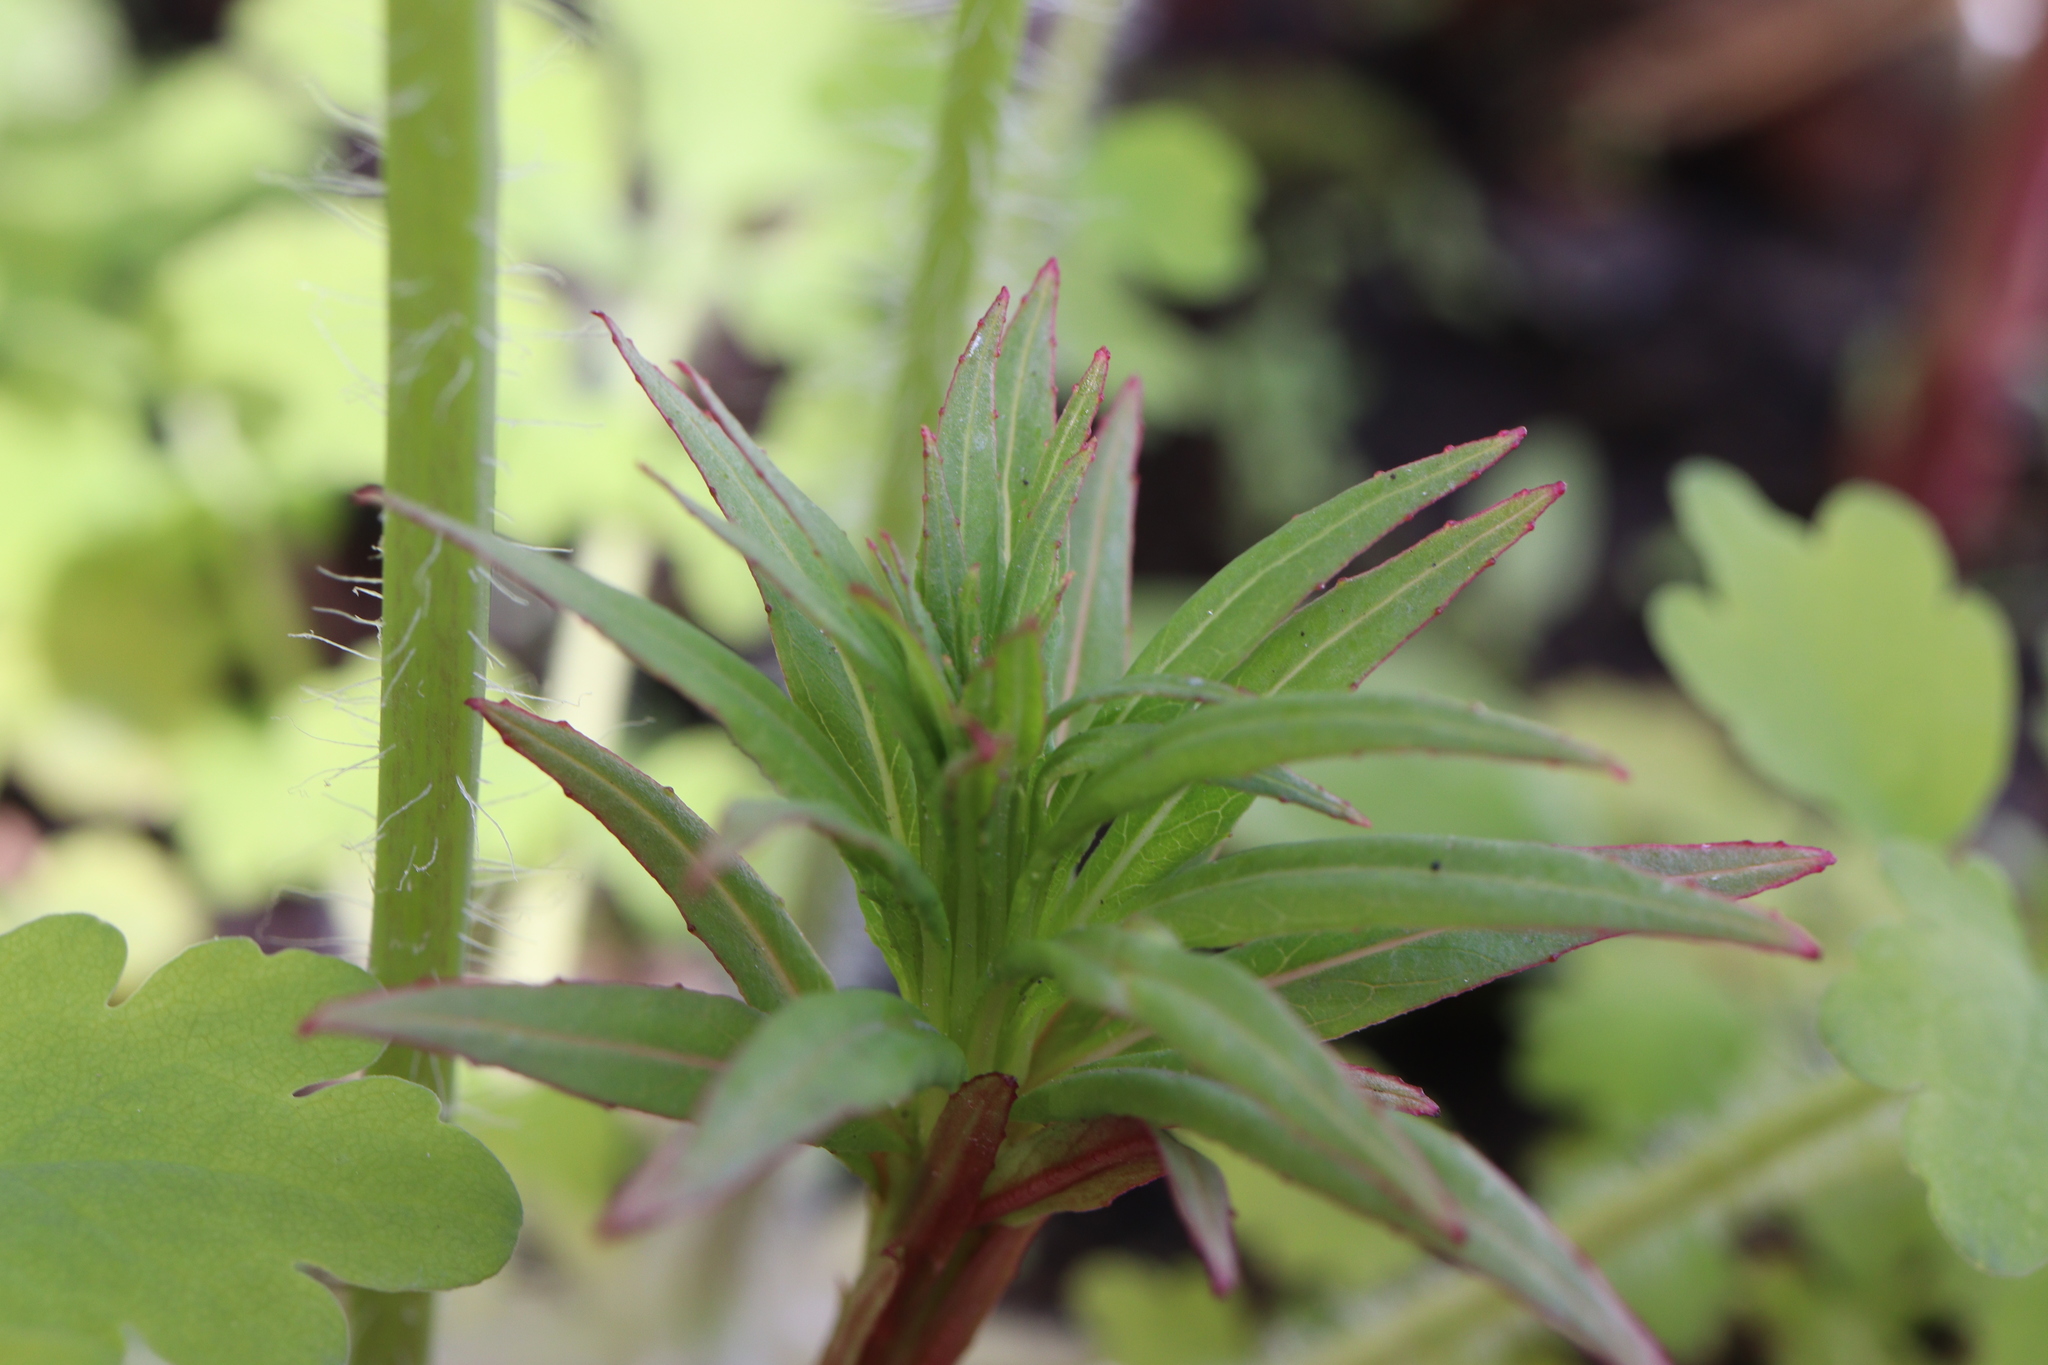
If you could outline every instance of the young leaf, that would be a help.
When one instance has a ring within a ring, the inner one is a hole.
[[[1651,601],[1647,620],[1657,649],[1688,692],[1723,723],[1748,762],[1788,790],[1831,807],[1867,831],[1947,843],[1971,830],[2000,789],[2011,760],[2018,680],[2011,629],[1988,596],[1960,586],[1932,518],[1895,492],[1850,484],[1829,495],[1810,529],[1772,507],[1746,477],[1725,466],[1696,461],[1681,468],[1672,485],[1681,530],[1705,562],[1710,591],[1680,584],[1662,589]]]
[[[996,456],[1001,494],[1001,562],[1009,563],[1050,469],[1047,454],[1056,420],[1055,325],[1060,277],[1057,261],[1048,260],[1018,304],[1003,333],[995,374]]]
[[[510,1070],[597,1102],[679,1119],[692,1118],[699,1092],[763,1018],[758,1010],[728,997],[680,988],[611,983],[494,984],[460,982],[429,984],[328,1002],[301,1029],[308,1034],[347,1034],[395,1042]]]
[[[742,1184],[778,1158],[786,1145],[817,1139],[847,1119],[897,1105],[927,1086],[955,1087],[965,1078],[966,1062],[958,1046],[934,1030],[912,1006],[895,996],[868,989],[799,997],[773,1014],[744,1042],[700,1102],[696,1135],[684,1157],[677,1188],[684,1198],[710,1200]]]
[[[520,1221],[519,1197],[502,1169],[475,1138],[443,1122],[431,1091],[379,1076],[294,1095],[373,1062],[382,1045],[348,1038],[298,1039],[298,1021],[324,1001],[376,987],[368,973],[335,959],[293,950],[266,957],[250,940],[215,940],[190,949],[160,970],[124,1005],[107,1007],[126,954],[119,931],[83,914],[35,919],[0,938],[0,1074],[8,1099],[0,1108],[0,1341],[38,1340],[61,1360],[117,1365],[126,1326],[171,1365],[337,1365],[347,1356],[348,1330],[333,1295],[304,1269],[381,1291],[453,1288],[489,1277],[509,1258]]]
[[[1004,591],[1004,608],[999,624],[1003,630],[1029,618],[1049,616],[1057,592],[1061,566],[1061,542],[1069,533],[1070,517],[1078,489],[1095,457],[1095,444],[1087,438],[1107,375],[1109,352],[1098,349],[1074,391],[1047,448],[1045,465],[1037,477],[1035,496],[1021,508]]]
[[[778,787],[795,797],[828,802],[854,814],[880,820],[880,808],[848,782],[843,761],[818,724],[796,709],[773,683],[718,641],[659,606],[594,579],[558,558],[453,521],[396,495],[376,494],[372,499],[434,531],[521,583],[555,608],[580,615],[652,676],[670,685],[717,720]]]
[[[1401,554],[1366,573],[1339,584],[1285,620],[1229,678],[1232,683],[1264,696],[1283,691],[1314,691],[1353,687],[1441,611],[1459,591],[1532,528],[1536,519],[1566,491],[1561,483],[1522,492],[1464,521],[1454,521]]]
[[[2033,966],[2008,881],[1990,859],[1975,855],[1956,867],[1931,848],[1901,841],[1886,848],[1887,872],[1908,912],[1905,921],[1871,928],[1858,943],[1853,964],[1836,982],[1823,1003],[1822,1032],[1829,1046],[1851,1071],[1883,1089],[1917,1092],[1907,1112],[1903,1134],[1909,1164],[1926,1183],[1935,1220],[1952,1243],[1974,1264],[1997,1275],[2025,1275],[2048,1263],[2048,986]]]
[[[801,993],[834,990],[830,974],[778,900],[748,867],[734,858],[707,877],[701,862],[717,840],[711,828],[664,787],[565,723],[547,721],[506,702],[471,702],[507,744],[559,783],[565,793],[596,816],[674,900],[692,932],[706,944],[751,1005],[768,1010]]]
[[[1519,428],[1377,475],[1297,517],[1228,564],[1174,613],[1132,664],[1134,672],[1187,673],[1210,677],[1226,676],[1314,589],[1324,583],[1392,528],[1478,476],[1516,446],[1525,433]]]
[[[1051,637],[1050,670],[1054,699],[1062,702],[1110,683],[1125,672],[1129,652],[1130,570],[1138,468],[1143,432],[1141,384],[1135,378],[1127,380],[1101,423],[1094,459],[1085,471],[1069,517],[1063,562],[1072,579],[1062,596]]]
[[[1663,1354],[1601,1275],[1512,1183],[1462,1141],[1417,1118],[1397,1114],[1390,1120],[1427,1162],[1459,1208],[1461,1236],[1453,1239],[1389,1201],[1384,1192],[1309,1142],[1283,1118],[1246,1095],[1201,1076],[1154,1069],[1105,1067],[1073,1073],[1022,1097],[1012,1115],[1019,1121],[1080,1121],[1108,1114],[1129,1114],[1161,1126],[1184,1128],[1215,1140],[1364,1215],[1388,1223],[1436,1254],[1489,1276],[1523,1299],[1557,1329],[1610,1365],[1667,1365]]]
[[[1053,976],[1075,1001],[1141,1022],[1200,1071],[1234,1086],[1288,1118],[1312,1141],[1353,1166],[1413,1216],[1455,1235],[1456,1212],[1410,1147],[1389,1129],[1386,1111],[1359,1096],[1332,1053],[1307,1033],[1282,1003],[1250,976],[1220,958],[1188,954],[1171,943],[1112,929],[1084,929],[1055,940],[1026,944],[1011,955],[1017,969]]]
[[[964,669],[976,655],[975,642],[985,633],[984,599],[999,599],[1003,565],[1000,559],[1001,483],[997,464],[994,371],[1009,297],[1005,289],[980,321],[956,367],[939,420],[939,431],[927,446],[924,530],[918,564],[918,588],[956,665]]]
[[[1813,956],[1819,951],[1804,931],[1777,917],[1587,852],[1535,844],[1429,836],[1361,836],[1250,849],[1176,874],[1130,895],[1118,908],[1128,914],[1142,914],[1163,923],[1190,947],[1223,947],[1269,936],[1384,929],[1512,929],[1648,933],[1727,940]]]
[[[1190,1244],[1203,1262],[1213,1293],[1221,1298],[1236,1289],[1240,1272],[1233,1228],[1234,1215],[1224,1174],[1206,1155],[1180,1142],[1164,1129],[1150,1127],[1174,1205]]]
[[[1546,727],[1489,712],[1482,707],[1428,698],[1342,692],[1286,695],[1207,707],[1168,721],[1127,761],[1086,781],[1047,832],[1047,846],[1055,848],[1085,835],[1110,817],[1157,800],[1191,783],[1244,776],[1280,763],[1309,758],[1387,750],[1416,749],[1593,766],[1608,765],[1606,757]]]
[[[1085,1211],[1103,1207],[1127,1191],[1161,1176],[1157,1145],[1146,1125],[1130,1118],[1108,1117],[1077,1123],[1036,1124],[1024,1129],[1005,1142],[976,1213],[977,1221],[999,1220],[1014,1226],[1027,1224],[1055,1212]]]

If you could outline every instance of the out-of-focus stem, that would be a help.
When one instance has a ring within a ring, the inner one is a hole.
[[[918,427],[933,423],[943,391],[948,365],[964,339],[966,315],[984,230],[996,188],[1003,113],[1021,45],[1029,7],[1025,0],[961,0],[957,10],[950,65],[942,99],[927,197],[927,219],[904,316],[901,362],[889,423],[884,434],[889,457],[884,463],[880,522],[905,545],[915,545],[921,516],[922,474]]]
[[[497,147],[495,112],[495,0],[387,0],[387,116],[382,162],[389,241],[386,487],[466,523],[490,524],[496,363]],[[383,535],[382,694],[371,969],[387,987],[460,973],[472,868],[481,722],[462,702],[480,691],[488,607],[488,586],[464,557],[442,549],[432,534],[404,520],[389,519]],[[358,1293],[352,1302],[355,1365],[427,1365],[431,1343],[430,1295]],[[424,1055],[394,1046],[374,1067],[450,1094],[447,1069]]]

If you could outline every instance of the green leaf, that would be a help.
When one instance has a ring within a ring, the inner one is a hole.
[[[1877,835],[1905,835],[1945,844],[1972,830],[2003,784],[2013,747],[2018,677],[2010,628],[1985,594],[1961,588],[1932,519],[1900,495],[1867,485],[1850,484],[1829,495],[1811,528],[1774,509],[1744,475],[1725,466],[1696,461],[1681,468],[1672,485],[1680,526],[1705,563],[1709,588],[1669,586],[1652,598],[1647,621],[1659,652],[1688,692],[1724,725],[1746,759],[1767,777]]]
[[[1056,421],[1055,328],[1060,279],[1057,261],[1047,260],[1004,329],[995,372],[996,455],[1002,511],[1001,562],[1009,564],[1038,503],[1052,463],[1047,456]]]
[[[1325,1038],[1341,1037],[1408,1011],[1545,962],[1610,935],[1609,931],[1447,930],[1418,933],[1405,926],[1297,934],[1257,939],[1226,955],[1276,989],[1312,1031]],[[1831,865],[1832,857],[1821,850],[1778,844],[1739,843],[1678,846],[1647,845],[1581,850],[1679,884],[1738,898],[1780,885]]]
[[[1230,563],[1180,607],[1140,653],[1132,666],[1136,672],[1226,676],[1313,590],[1328,580],[1388,531],[1476,477],[1516,446],[1523,433],[1519,429],[1461,446],[1373,477],[1294,519]]]
[[[294,950],[266,958],[250,940],[218,940],[194,947],[161,969],[124,1005],[107,1007],[126,953],[119,932],[85,915],[36,919],[0,938],[0,1077],[9,1099],[0,1106],[0,1342],[39,1339],[71,1361],[118,1365],[126,1325],[171,1365],[342,1365],[348,1330],[332,1294],[301,1271],[310,1267],[348,1283],[386,1291],[455,1288],[493,1275],[509,1257],[520,1221],[519,1197],[499,1164],[472,1137],[442,1122],[433,1093],[395,1078],[369,1078],[294,1097],[294,1091],[362,1069],[382,1048],[371,1041],[296,1038],[299,1020],[324,1001],[375,987],[367,973],[340,961]]]
[[[493,984],[459,982],[431,984],[346,998],[325,1004],[308,1020],[304,1031],[376,1038],[507,1069],[594,1101],[678,1119],[692,1118],[699,1092],[763,1018],[758,1010],[728,997],[680,988],[611,983]]]
[[[1190,947],[1224,947],[1271,936],[1390,928],[1563,930],[1657,934],[1732,941],[1814,956],[1819,950],[1802,930],[1781,918],[1584,851],[1534,844],[1449,837],[1368,835],[1348,838],[1259,847],[1181,872],[1129,895],[1117,909],[1162,922]]]
[[[926,496],[917,585],[956,666],[964,670],[977,655],[976,643],[985,632],[985,599],[1000,600],[1000,537],[1003,524],[994,404],[996,356],[1008,302],[1005,289],[980,321],[957,365],[939,416],[939,429],[926,451]]]
[[[1230,682],[1259,694],[1351,688],[1444,609],[1460,590],[1533,528],[1536,519],[1565,493],[1563,484],[1525,491],[1463,521],[1454,521],[1401,554],[1366,573],[1339,584],[1285,620],[1230,677]]]
[[[797,798],[822,801],[879,821],[882,811],[850,782],[844,760],[815,721],[801,712],[768,679],[724,645],[662,607],[594,579],[559,558],[461,524],[394,494],[382,493],[379,499],[390,509],[429,528],[521,583],[555,608],[580,615],[655,678],[665,682],[717,720],[778,787]]]
[[[1305,1030],[1283,1003],[1239,967],[1220,958],[1187,953],[1169,942],[1116,929],[1094,928],[1023,946],[1010,956],[1015,969],[1054,977],[1074,1001],[1142,1023],[1198,1070],[1243,1091],[1274,1112],[1286,1114],[1304,1136],[1382,1191],[1386,1199],[1424,1223],[1454,1229],[1455,1217],[1434,1177],[1390,1126],[1387,1111],[1359,1096],[1333,1054]]]
[[[718,836],[668,789],[563,722],[550,722],[503,701],[470,703],[509,745],[559,783],[566,794],[598,818],[676,903],[691,931],[708,946],[749,1004],[768,1010],[797,994],[835,989],[830,974],[774,894],[736,857],[713,877],[704,876],[703,861]]]
[[[921,924],[942,944],[948,941],[950,933],[938,891],[910,851],[895,840],[851,820],[835,808],[817,803],[764,800],[736,803],[727,814],[719,848],[708,853],[705,861],[718,865],[738,859],[735,851],[779,825],[802,824],[834,841],[849,861],[864,864],[896,888],[902,900],[912,908]]]
[[[777,1159],[786,1145],[817,1139],[848,1119],[897,1105],[928,1086],[955,1087],[966,1077],[966,1060],[957,1045],[934,1030],[912,1006],[895,996],[869,989],[801,997],[771,1015],[745,1042],[703,1098],[696,1135],[683,1159],[678,1188],[684,1198],[711,1199],[740,1185]]]
[[[2032,966],[2009,883],[1991,860],[1978,855],[1952,866],[1933,848],[1901,841],[1886,847],[1887,871],[1908,912],[1905,921],[1871,928],[1858,943],[1853,964],[1834,984],[1824,1002],[1821,1031],[1829,1046],[1852,1072],[1883,1089],[1917,1092],[1905,1116],[1904,1137],[1908,1162],[1928,1186],[1931,1211],[1948,1239],[1974,1264],[1999,1275],[2024,1275],[2048,1260],[2048,985]]]
[[[1063,562],[1073,577],[1063,593],[1052,632],[1050,668],[1054,698],[1062,701],[1107,684],[1124,673],[1129,659],[1130,579],[1138,461],[1143,439],[1142,387],[1136,378],[1127,380],[1101,423],[1094,458],[1085,471],[1069,517]]]
[[[1096,445],[1088,436],[1107,376],[1110,352],[1098,349],[1073,392],[1047,447],[1045,465],[1037,477],[1036,497],[1020,511],[1013,557],[1006,572],[1005,606],[1000,625],[1005,629],[1030,619],[1050,619],[1059,591],[1062,542],[1069,534],[1076,494],[1095,457]]]
[[[1285,1176],[1399,1230],[1438,1255],[1488,1275],[1516,1294],[1561,1331],[1603,1360],[1625,1365],[1665,1365],[1664,1357],[1604,1278],[1512,1183],[1461,1140],[1418,1118],[1396,1114],[1389,1120],[1421,1156],[1456,1203],[1460,1236],[1450,1236],[1389,1201],[1383,1190],[1308,1141],[1284,1119],[1249,1096],[1201,1076],[1152,1069],[1104,1067],[1066,1076],[1022,1097],[1011,1117],[1022,1122],[1077,1121],[1121,1113],[1208,1136]]]
[[[1339,692],[1283,695],[1205,707],[1165,723],[1143,747],[1113,769],[1088,779],[1047,832],[1047,847],[1057,848],[1086,835],[1108,818],[1159,799],[1192,783],[1244,776],[1293,760],[1377,751],[1413,749],[1598,766],[1611,762],[1595,751],[1543,726],[1493,713],[1477,705],[1430,698]]]
[[[1315,1035],[1327,1039],[1340,1038],[1409,1011],[1540,964],[1609,935],[1602,933],[1499,931],[1441,931],[1418,934],[1402,927],[1358,931],[1292,935],[1255,940],[1231,951],[1225,956],[1273,987]]]

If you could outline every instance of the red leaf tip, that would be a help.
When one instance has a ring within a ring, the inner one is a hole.
[[[382,507],[384,503],[384,489],[380,484],[363,484],[352,492],[351,499],[356,505]]]

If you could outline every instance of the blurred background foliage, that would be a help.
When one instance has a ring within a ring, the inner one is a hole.
[[[2035,0],[1064,0],[1035,6],[979,293],[1061,258],[1067,369],[1101,343],[1147,385],[1138,628],[1260,533],[1362,474],[1516,423],[1533,435],[1455,514],[1554,478],[1572,495],[1372,684],[1470,697],[1547,719],[1620,755],[1632,781],[1383,757],[1314,773],[1388,829],[1604,843],[1784,837],[1834,848],[1839,866],[1774,898],[1829,948],[1820,966],[1687,945],[1614,943],[1374,1030],[1346,1045],[1424,1086],[1458,1126],[1577,1227],[1677,1358],[1702,1365],[2020,1364],[2048,1343],[2048,1278],[1990,1279],[1948,1249],[1882,1123],[1793,1153],[1639,1228],[1616,1218],[1632,1189],[1830,1068],[1815,1017],[1859,930],[1900,914],[1875,849],[1898,833],[1988,850],[2013,879],[2039,966],[2048,870],[2038,655],[2047,618],[2048,53]],[[217,932],[359,955],[366,935],[375,735],[375,521],[346,496],[380,471],[383,284],[377,173],[379,11],[373,0],[3,0],[0,31],[0,923],[88,909],[127,933],[132,984],[188,943]],[[644,460],[688,490],[696,479],[591,323],[601,307],[650,350],[689,358],[835,517],[869,525],[948,8],[909,0],[508,0],[503,12],[505,131],[500,488],[503,527],[661,600],[773,667],[745,568],[637,474]],[[796,1161],[719,1213],[622,1244],[595,1237],[595,1211],[657,1133],[564,1096],[479,1073],[464,1114],[515,1172],[530,1212],[521,1254],[498,1280],[449,1298],[447,1361],[799,1361],[823,1332],[860,1235],[853,1193],[824,1159]],[[1560,1349],[1482,1297],[1467,1304],[1376,1229],[1219,1152],[1233,1180],[1250,1283],[1212,1301],[1158,1190],[1054,1224],[977,1360],[1556,1362]],[[522,980],[567,974],[717,984],[669,902],[586,816],[494,748],[486,752],[476,969]],[[766,788],[723,737],[574,623],[502,594],[493,608],[494,683],[606,739],[710,815]],[[750,852],[848,980],[870,970],[831,856],[795,831]],[[1261,804],[1240,837],[1293,838],[1307,816]],[[1858,484],[1804,529],[1830,487],[1859,474],[1903,488],[1926,510]],[[1949,555],[1989,598],[1945,598]],[[1898,756],[1961,754],[1937,779]]]

